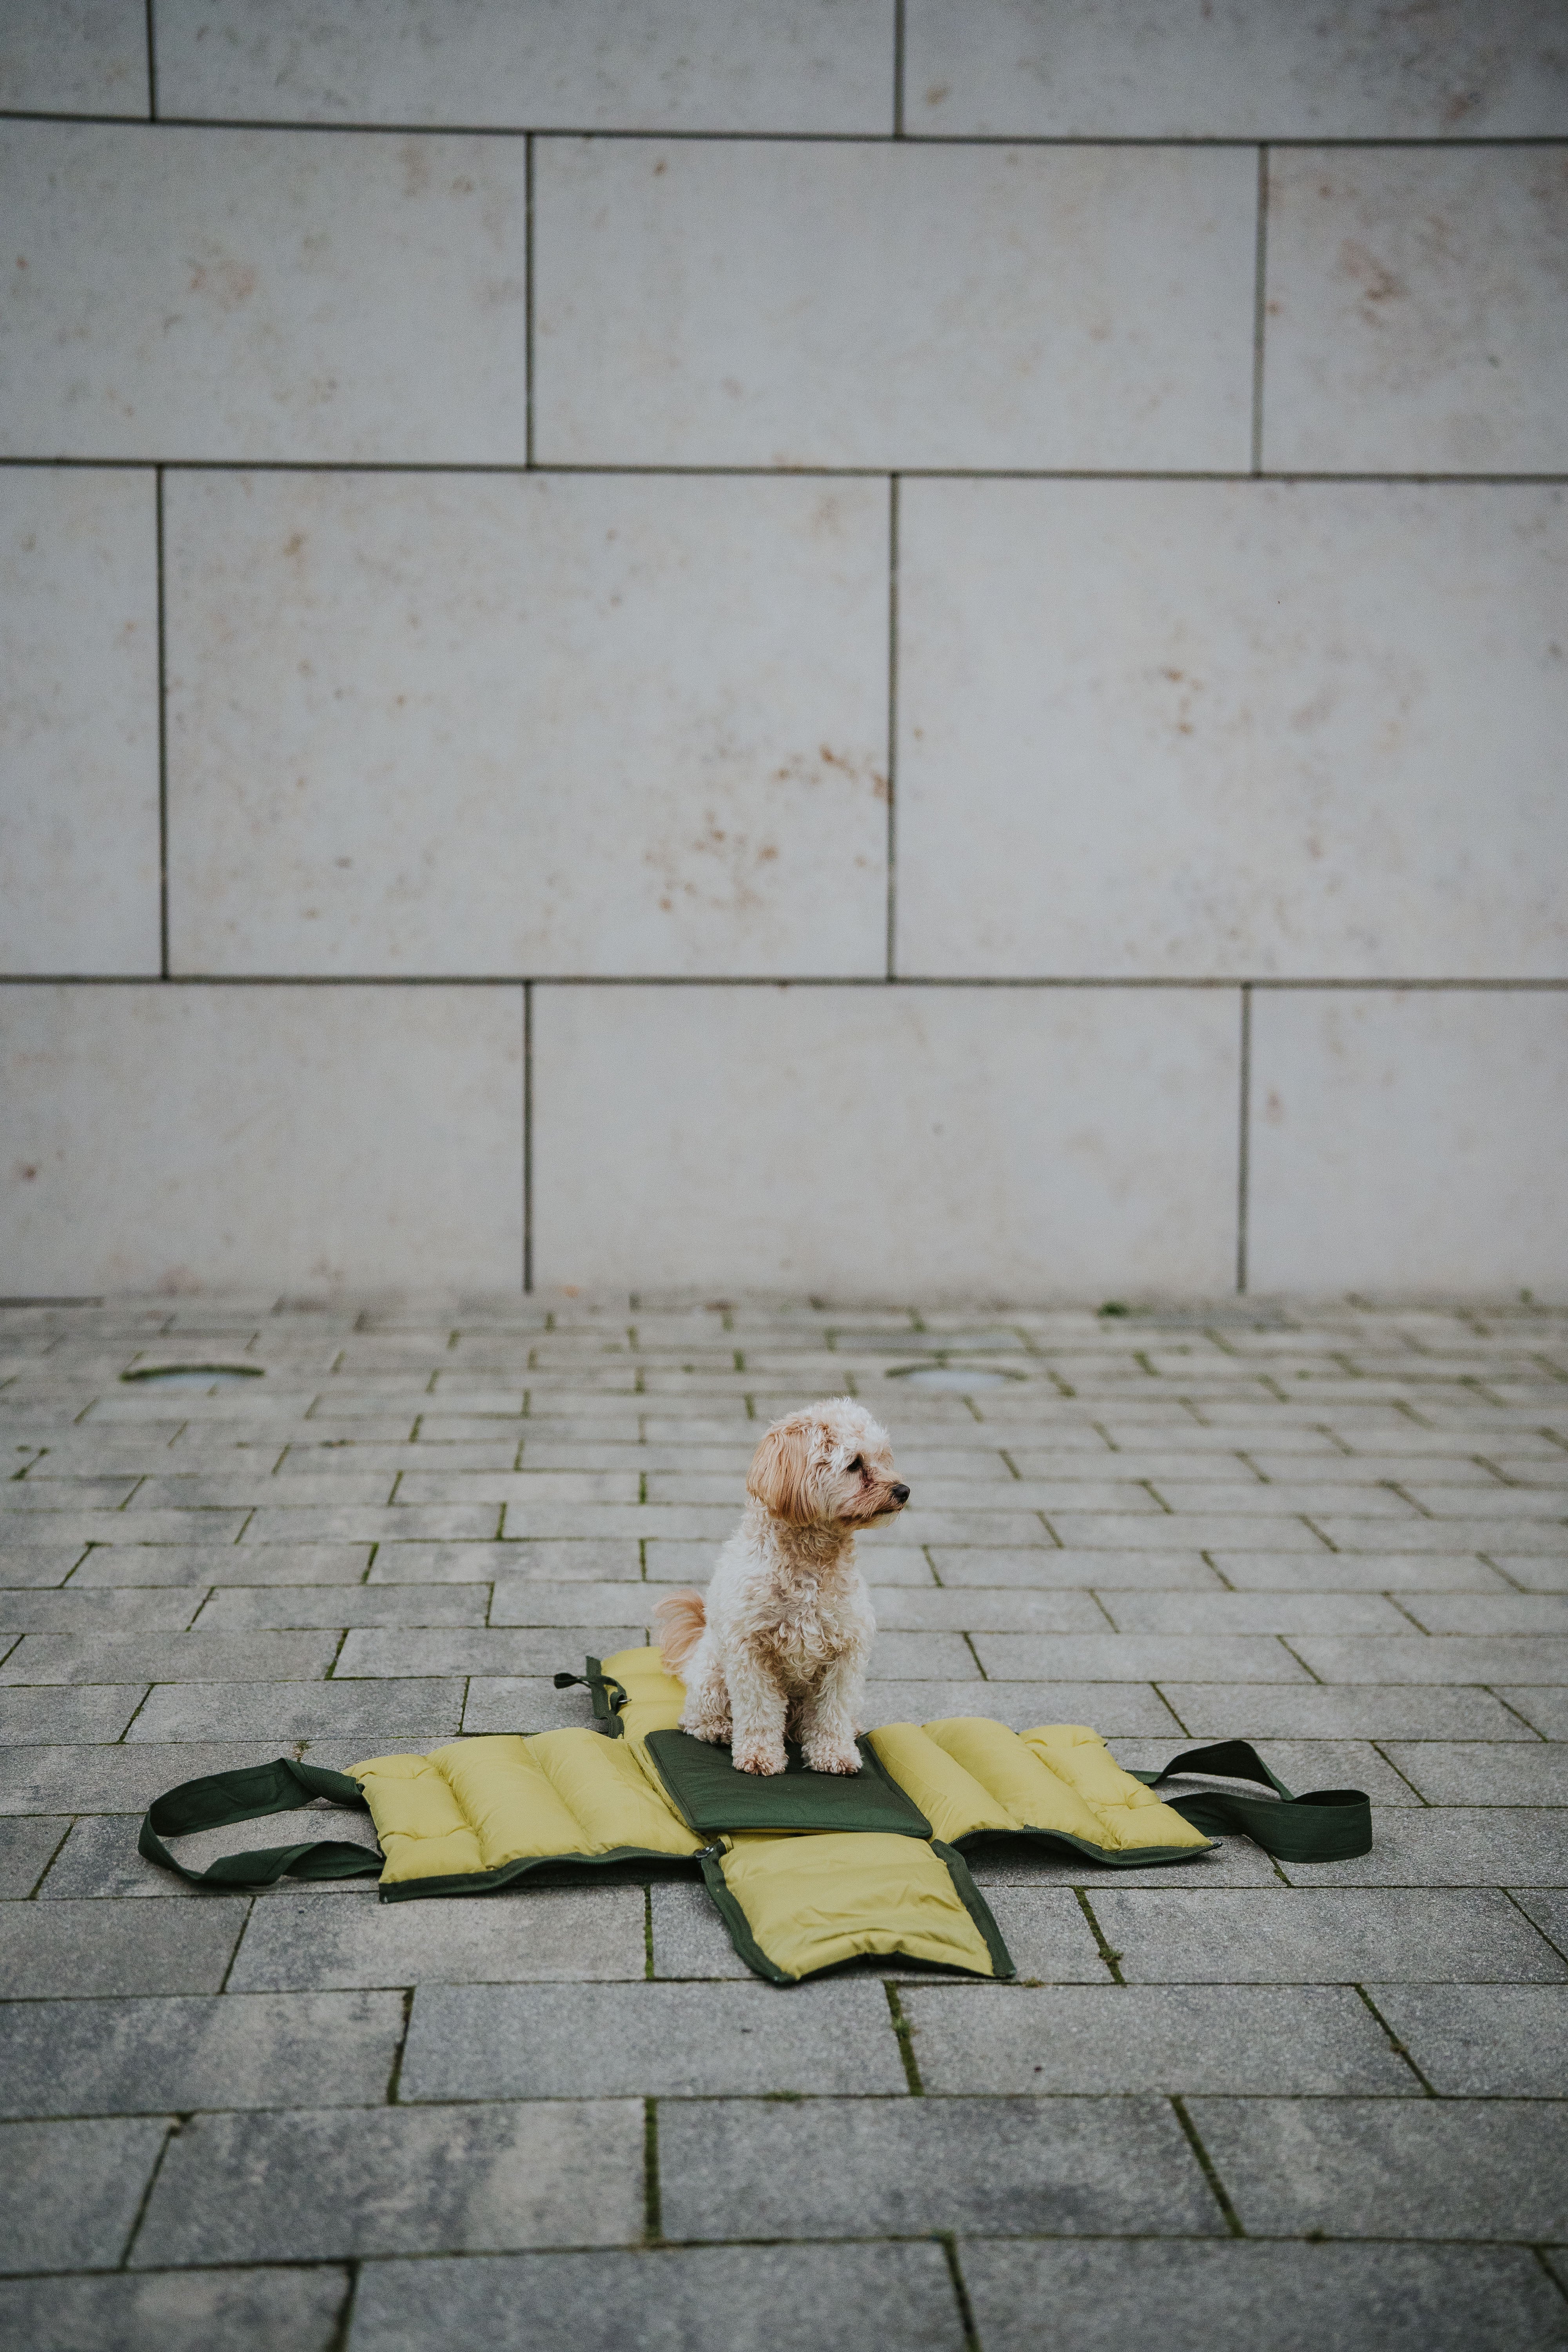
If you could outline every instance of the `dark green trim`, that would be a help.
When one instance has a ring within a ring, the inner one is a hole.
[[[1066,1848],[1109,1868],[1133,1867],[1181,1863],[1212,1849],[1213,1845],[1145,1848],[1131,1850],[1103,1848],[1068,1833],[1025,1826],[1017,1831],[984,1830],[968,1833],[954,1842],[960,1853],[984,1852],[994,1846],[1011,1849],[1021,1841],[1052,1848]]]
[[[321,1840],[224,1856],[201,1872],[178,1861],[162,1842],[164,1835],[186,1834],[296,1809],[317,1796],[359,1811],[369,1811],[358,1783],[348,1776],[280,1758],[268,1764],[207,1776],[176,1786],[155,1800],[143,1819],[137,1844],[142,1856],[172,1870],[194,1886],[215,1888],[271,1885],[285,1874],[305,1881],[381,1874],[384,1861],[380,1850],[342,1841]]]
[[[581,1685],[590,1690],[596,1727],[610,1738],[623,1738],[625,1727],[620,1718],[621,1711],[629,1702],[629,1696],[624,1685],[614,1677],[605,1675],[598,1659],[589,1654],[585,1659],[585,1672],[581,1675],[562,1672],[554,1674],[553,1684],[558,1690]]]
[[[1014,1979],[1017,1971],[1001,1932],[961,1853],[933,1837],[932,1849],[947,1867],[958,1895],[986,1943],[996,1979]]]
[[[1319,1790],[1295,1797],[1265,1763],[1250,1742],[1233,1740],[1182,1752],[1156,1774],[1140,1771],[1131,1776],[1156,1789],[1174,1775],[1195,1773],[1255,1781],[1276,1791],[1272,1798],[1257,1798],[1217,1790],[1165,1801],[1185,1819],[1208,1833],[1237,1831],[1279,1859],[1300,1863],[1323,1863],[1352,1858],[1372,1851],[1373,1834],[1370,1799],[1356,1790]]]
[[[383,1903],[458,1894],[489,1895],[499,1893],[541,1869],[593,1871],[603,1866],[628,1861],[648,1861],[678,1865],[694,1863],[698,1855],[676,1855],[657,1850],[623,1845],[600,1854],[568,1853],[522,1858],[486,1873],[425,1877],[382,1885],[379,1897]]]
[[[777,1985],[789,1986],[801,1980],[777,1966],[754,1939],[747,1918],[737,1898],[729,1888],[722,1871],[722,1851],[704,1849],[699,1857],[707,1891],[728,1927],[736,1953],[754,1973]]]
[[[887,1833],[930,1839],[932,1827],[864,1738],[858,1741],[863,1769],[855,1776],[811,1771],[798,1745],[789,1743],[785,1773],[761,1777],[735,1769],[728,1748],[701,1741],[683,1731],[666,1727],[648,1733],[643,1743],[675,1808],[696,1833],[706,1835],[763,1832]]]

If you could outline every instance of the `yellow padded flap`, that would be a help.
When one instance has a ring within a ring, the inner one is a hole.
[[[873,1750],[892,1777],[925,1815],[936,1838],[949,1844],[984,1830],[1016,1832],[1020,1824],[996,1799],[921,1727],[901,1722],[879,1728],[868,1735]]]
[[[352,1776],[359,1780],[386,1859],[381,1884],[387,1885],[416,1877],[472,1874],[482,1867],[479,1843],[471,1823],[436,1762],[427,1757],[393,1756],[354,1766]]]
[[[651,1729],[678,1727],[686,1699],[685,1685],[665,1672],[658,1648],[626,1649],[602,1662],[603,1672],[620,1682],[628,1694],[628,1705],[620,1712],[625,1738],[633,1744],[652,1789],[661,1791],[662,1783],[641,1745]]]
[[[491,1871],[513,1861],[574,1854],[594,1849],[585,1845],[583,1824],[558,1793],[536,1756],[536,1742],[515,1735],[499,1735],[457,1743],[433,1754],[477,1835],[481,1855],[479,1868]]]
[[[666,1799],[655,1793],[627,1740],[614,1740],[585,1729],[569,1729],[537,1735],[526,1744],[563,1804],[579,1825],[574,1851],[593,1855],[626,1846],[681,1856],[692,1853],[704,1843],[678,1819]]]
[[[741,1906],[753,1940],[773,1965],[794,1979],[858,1956],[902,1954],[991,1976],[996,1972],[987,1942],[961,1898],[946,1866],[930,1845],[909,1837],[851,1832],[775,1837],[737,1837],[721,1863],[724,1883]]]
[[[1114,1762],[1102,1738],[1085,1726],[1041,1727],[1021,1735],[1025,1744],[1046,1766],[1071,1786],[1093,1811],[1109,1841],[1119,1850],[1208,1846],[1212,1841]]]
[[[1008,1727],[986,1718],[958,1718],[926,1725],[927,1733],[1013,1815],[1015,1826],[1055,1832],[1104,1850],[1112,1843],[1102,1822],[1076,1790]]]

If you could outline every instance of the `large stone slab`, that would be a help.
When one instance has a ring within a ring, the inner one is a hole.
[[[537,2245],[628,2243],[642,2234],[642,2108],[635,2102],[542,2103],[198,2117],[173,2142],[138,2235],[133,2267],[422,2252],[487,2252]]]
[[[176,971],[226,973],[881,975],[886,953],[888,490],[871,482],[518,475],[176,475],[167,491],[172,953]]]
[[[1540,851],[1564,838],[1550,746],[1568,719],[1568,668],[1552,652],[1568,544],[1568,509],[1552,486],[928,480],[900,493],[897,969],[926,977],[1555,977],[1568,937]],[[1248,1270],[1258,1287],[1321,1289],[1354,1279],[1411,1287],[1447,1277],[1406,1276],[1397,1255],[1363,1275],[1264,1259]],[[1255,1125],[1269,1139],[1270,1045],[1279,1013],[1343,1001],[1258,996],[1253,1066]],[[1321,1147],[1379,1171],[1373,1197],[1410,1198],[1335,1115]],[[1415,1054],[1406,1087],[1457,1087]],[[1529,1023],[1521,1018],[1520,1045],[1487,1085],[1512,1090]],[[1468,1287],[1518,1288],[1513,1276],[1476,1265]],[[1521,1130],[1507,1112],[1481,1127],[1519,1151]],[[1456,856],[1467,861],[1465,905],[1456,910],[1448,885]],[[1415,1168],[1433,1159],[1393,1102]],[[1446,998],[1419,1000],[1434,1036],[1443,1033]],[[1472,812],[1483,789],[1493,821],[1478,839]],[[1496,1027],[1518,1001],[1487,998]],[[1369,797],[1352,781],[1373,767],[1380,785]],[[1536,1176],[1519,1160],[1521,1203]],[[1500,1202],[1484,1223],[1507,1231]]]
[[[81,2346],[113,2346],[117,2352],[207,2352],[220,2343],[226,2352],[332,2352],[351,2282],[345,2271],[324,2266],[128,2274],[18,2282],[0,2287],[0,2327],[37,2352],[78,2352]]]
[[[957,146],[545,141],[535,163],[535,448],[542,463],[752,467],[1237,468],[1249,461],[1257,172],[1250,155],[1223,149]]]
[[[1129,1981],[1225,1984],[1380,1980],[1556,1982],[1568,1976],[1568,1965],[1497,1888],[1467,1890],[1304,1889],[1211,1893],[1128,1891],[1096,1886],[1091,1898],[1095,1915]]]
[[[281,117],[297,121],[584,130],[884,134],[892,128],[893,46],[890,0],[869,0],[847,9],[829,0],[789,0],[759,12],[710,0],[677,0],[649,10],[632,0],[576,0],[567,14],[481,0],[457,12],[438,5],[357,7],[349,0],[275,0],[258,16],[237,0],[162,0],[157,24],[160,101],[165,112],[214,121]]]
[[[258,1906],[228,1982],[234,1991],[642,1979],[645,1971],[644,1899],[641,1888],[593,1885],[581,1889],[539,1889],[524,1886],[510,1895],[430,1897],[382,1905],[373,1893],[326,1902],[316,1893],[281,1893]]]
[[[1568,131],[1568,81],[1552,0],[1524,0],[1503,12],[1453,6],[1413,20],[1392,0],[1352,0],[1323,18],[1262,0],[1233,0],[1223,8],[1066,0],[909,0],[905,34],[906,129],[909,136],[1284,140],[1554,137]]]
[[[237,1281],[264,1263],[279,1276],[374,1283],[400,1276],[414,1234],[426,1277],[515,1282],[521,1261],[521,1004],[518,989],[205,988],[36,986],[3,991],[9,1152],[0,1194],[0,1244],[39,1286]],[[150,1543],[224,1541],[239,1531],[241,1514],[65,1514],[51,1537]],[[460,1136],[466,1174],[459,1199],[450,1181],[450,1154]],[[244,1073],[245,1119],[234,1123],[236,1071]],[[304,1197],[314,1203],[308,1235],[296,1213]],[[46,1532],[34,1513],[32,1541]]]
[[[121,2260],[169,2127],[167,2117],[79,2122],[14,2123],[0,2127],[0,2270],[47,2273],[112,2268]]]
[[[10,121],[0,139],[0,198],[27,271],[14,274],[0,317],[5,455],[33,457],[520,464],[525,460],[525,156],[519,142]],[[468,363],[454,374],[437,355],[461,347]]]
[[[647,1282],[816,1280],[825,1288],[898,1284],[914,1253],[935,1286],[1091,1288],[1103,1281],[1215,1287],[1233,1277],[1233,1132],[1239,1035],[1236,1009],[1210,991],[1032,992],[595,988],[535,989],[533,1034],[535,1278],[574,1283],[588,1270]],[[897,1087],[867,1088],[868,1069],[898,1070]],[[721,1160],[710,1147],[718,1131],[728,1139]]]

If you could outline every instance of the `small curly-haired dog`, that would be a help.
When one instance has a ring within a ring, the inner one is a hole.
[[[687,1685],[682,1728],[710,1744],[730,1744],[737,1769],[766,1776],[785,1770],[785,1736],[798,1738],[811,1770],[851,1775],[861,1768],[856,1744],[875,1622],[868,1595],[855,1561],[855,1531],[895,1517],[909,1498],[909,1486],[895,1482],[890,1438],[855,1400],[840,1397],[790,1414],[769,1429],[757,1447],[747,1477],[748,1505],[740,1528],[725,1546],[706,1594],[679,1591],[656,1606],[665,1669]]]

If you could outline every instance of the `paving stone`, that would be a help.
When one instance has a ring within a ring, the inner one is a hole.
[[[1138,1589],[1222,1591],[1222,1581],[1194,1546],[1189,1552],[1163,1550],[1013,1549],[934,1545],[930,1555],[943,1587],[1030,1588],[1044,1591],[1066,1589]]]
[[[1441,1635],[1500,1636],[1517,1637],[1542,1634],[1568,1634],[1568,1592],[1561,1593],[1409,1594],[1403,1606],[1426,1633]]]
[[[401,1504],[501,1503],[519,1507],[529,1517],[536,1507],[552,1514],[595,1504],[637,1505],[641,1499],[641,1474],[636,1468],[585,1471],[515,1471],[466,1472],[443,1465],[431,1464],[401,1475],[396,1492]],[[738,1516],[742,1497],[737,1494],[732,1507]]]
[[[1055,1724],[1086,1724],[1108,1738],[1170,1730],[1173,1744],[1182,1737],[1169,1710],[1146,1682],[1058,1682],[958,1683],[887,1681],[876,1683],[874,1698],[868,1690],[868,1713],[876,1724],[906,1721],[922,1723],[951,1717],[974,1717],[1002,1722],[1017,1730]]]
[[[1153,1592],[1106,1592],[1101,1606],[1123,1635],[1208,1636],[1280,1635],[1411,1634],[1410,1621],[1382,1593],[1313,1591]]]
[[[1568,1740],[1568,1692],[1561,1686],[1538,1685],[1533,1687],[1509,1686],[1498,1684],[1496,1695],[1547,1740]]]
[[[607,1656],[623,1648],[646,1646],[648,1637],[647,1623],[621,1623],[609,1626],[574,1625],[537,1631],[434,1629],[421,1632],[353,1631],[348,1633],[334,1666],[334,1679],[399,1677],[435,1674],[493,1678],[552,1675],[558,1670],[575,1671],[586,1651]]]
[[[1511,1553],[1496,1547],[1488,1547],[1487,1557],[1516,1584],[1531,1591],[1559,1592],[1568,1591],[1568,1556],[1527,1557]]]
[[[271,1760],[279,1752],[278,1743],[217,1743],[173,1746],[81,1745],[0,1747],[0,1816],[46,1811],[100,1812],[127,1809],[139,1812],[177,1781]]]
[[[655,1977],[659,1979],[752,1979],[753,1974],[738,1955],[722,1919],[701,1885],[678,1881],[652,1885],[649,1889]]]
[[[556,1691],[551,1677],[475,1677],[469,1682],[462,1727],[465,1735],[504,1733],[530,1734],[554,1728],[592,1727],[593,1720],[588,1695],[583,1690]],[[587,1636],[573,1654],[563,1648],[555,1660],[556,1670],[580,1671],[585,1655],[610,1654],[603,1629],[581,1629]]]
[[[216,1992],[222,1983],[249,1907],[244,1898],[212,1895],[198,1906],[94,1902],[16,1903],[0,1906],[0,1998],[26,2000]]]
[[[243,1632],[312,1627],[414,1627],[483,1626],[491,1589],[483,1581],[467,1585],[387,1585],[384,1586],[230,1588],[211,1595],[203,1606],[195,1629],[202,1632]]]
[[[1184,1680],[1203,1671],[1226,1677],[1229,1684],[1301,1683],[1309,1679],[1303,1667],[1279,1641],[1269,1638],[1167,1634],[1135,1635],[1107,1633],[1091,1635],[977,1635],[973,1645],[988,1677],[994,1681],[1057,1677],[1087,1681]]]
[[[1507,1747],[1491,1742],[1388,1742],[1385,1748],[1391,1762],[1433,1806],[1457,1805],[1521,1806],[1568,1805],[1568,1746],[1537,1743]]]
[[[1145,2352],[1155,2314],[1162,2352],[1555,2352],[1568,2343],[1568,2313],[1527,2251],[1496,2248],[1081,2241],[1072,2243],[965,2240],[959,2256],[985,2352],[1037,2352],[1044,2312],[1056,2342],[1077,2352]]]
[[[20,2123],[0,2126],[0,2271],[43,2273],[113,2267],[120,2260],[135,2222],[142,2194],[169,2128],[168,2118],[139,2120]]]
[[[82,1636],[186,1630],[201,1602],[199,1594],[173,1588],[146,1590],[70,1590],[0,1592],[0,1632],[18,1633],[49,1633]]]
[[[1568,2098],[1568,1987],[1501,1985],[1470,1986],[1368,1985],[1367,1991],[1426,2077],[1442,2096]]]
[[[136,1849],[142,1816],[134,1813],[87,1816],[76,1822],[39,1891],[39,1900],[121,1897],[205,1900],[205,1896],[172,1872],[148,1862]],[[265,1817],[264,1825],[241,1824],[169,1840],[170,1849],[187,1868],[205,1869],[220,1857],[255,1848],[260,1843],[274,1846],[324,1838],[361,1843],[374,1853],[378,1848],[368,1814],[313,1807]],[[321,1881],[319,1892],[348,1890],[355,1881]],[[258,1899],[267,1899],[274,1890],[259,1889]]]
[[[414,1731],[427,1734],[431,1746],[457,1735],[463,1695],[461,1681],[432,1677],[393,1682],[175,1683],[155,1686],[127,1737],[132,1741],[209,1740],[221,1737],[265,1737],[279,1741],[357,1732],[372,1743]]]
[[[638,1541],[628,1538],[609,1541],[450,1544],[390,1542],[378,1545],[368,1581],[372,1584],[397,1582],[450,1582],[465,1584],[479,1579],[511,1580],[537,1578],[545,1581],[615,1581],[640,1580],[641,1569]]]
[[[986,1898],[1022,1981],[1100,1983],[1106,1971],[1089,1923],[1071,1888],[1061,1885],[1036,1885],[996,1883],[987,1887]],[[887,1963],[883,1973],[894,1972]]]
[[[1425,1553],[1354,1556],[1343,1553],[1313,1557],[1261,1552],[1227,1552],[1223,1556],[1226,1580],[1239,1591],[1344,1593],[1457,1591],[1500,1593],[1509,1590],[1502,1578],[1473,1553]]]
[[[303,1543],[492,1540],[500,1534],[500,1506],[453,1503],[429,1506],[265,1507],[251,1512],[243,1532],[247,1546],[261,1548],[279,1543]]]
[[[204,2116],[186,2126],[169,2149],[133,2251],[132,2267],[430,2252],[503,2251],[524,2246],[630,2243],[641,2239],[642,2222],[642,2103],[605,2101]]]
[[[776,2352],[784,2312],[790,2338],[818,2352],[861,2352],[869,2339],[905,2352],[963,2352],[963,2325],[941,2247],[929,2244],[816,2244],[804,2262],[799,2249],[745,2246],[376,2263],[363,2267],[355,2300],[352,2352],[462,2352],[510,2341],[523,2313],[532,2352]]]
[[[942,2099],[673,2103],[660,2110],[658,2140],[665,2234],[680,2240],[906,2236],[973,2230],[997,2236],[1072,2234],[1083,2230],[1187,2237],[1221,2234],[1225,2225],[1175,2117],[1163,2101],[1131,2099]]]
[[[754,1980],[745,1983],[422,1987],[416,1996],[398,2093],[401,2100],[654,2096],[675,2099],[770,2093],[902,2095],[907,2081],[882,1987],[875,1982],[823,1981],[796,1988],[793,1999],[780,2000],[776,1988]]]
[[[644,1896],[640,1886],[590,1884],[583,1888],[535,1888],[525,1882],[521,1889],[489,1897],[432,1897],[384,1904],[369,1890],[324,1904],[311,1892],[283,1892],[257,1905],[227,1985],[230,1991],[398,1987],[420,1984],[511,1983],[641,1979],[646,1969]]]
[[[404,2027],[402,1997],[396,1992],[348,1991],[186,1998],[18,2002],[0,2011],[0,2113],[9,2116],[104,2115],[267,2107],[379,2105],[384,2098]]]
[[[552,1583],[509,1577],[495,1583],[488,1622],[492,1626],[566,1629],[574,1641],[591,1632],[597,1640],[608,1629],[624,1629],[628,1618],[651,1609],[658,1595],[651,1591],[631,1591],[626,1581]]]
[[[269,1546],[264,1550],[233,1545],[118,1545],[99,1547],[89,1552],[71,1580],[72,1591],[84,1587],[260,1585],[269,1583],[354,1585],[362,1580],[372,1558],[372,1545],[366,1544]]]
[[[275,2266],[255,2271],[158,2273],[17,2281],[0,2286],[0,2336],[37,2352],[211,2352],[220,2345],[225,2352],[332,2352],[350,2284],[347,2272],[324,2266],[296,2270]]]
[[[877,1585],[869,1590],[879,1630],[879,1647],[895,1631],[980,1633],[1093,1633],[1106,1632],[1106,1617],[1089,1591],[972,1589],[942,1591],[929,1585],[924,1589]]]
[[[986,1986],[971,1998],[960,1988],[913,1986],[901,1994],[921,2080],[928,2094],[1269,2093],[1304,2095],[1363,2093],[1420,2095],[1419,2085],[1355,1991],[1348,1987],[1142,1987],[1102,1984],[1051,1987]]]
[[[342,1466],[297,1473],[284,1483],[259,1464],[223,1473],[193,1469],[142,1479],[129,1509],[295,1508],[314,1506],[336,1508],[360,1505],[384,1506],[389,1502],[396,1475],[393,1470],[363,1469],[348,1460]],[[477,1494],[463,1499],[486,1500]]]
[[[1314,2229],[1342,2238],[1560,2240],[1568,2235],[1568,2107],[1512,2102],[1210,2100],[1194,2101],[1192,2116],[1248,2234],[1299,2237]]]
[[[332,1663],[338,1638],[332,1633],[179,1633],[124,1635],[29,1634],[0,1666],[0,1683],[107,1685],[132,1683],[306,1681],[324,1675]]]
[[[1517,1897],[1518,1906],[1542,1931],[1560,1951],[1568,1957],[1568,1895],[1550,1891],[1521,1890]]]
[[[1129,1982],[1195,1983],[1413,1981],[1555,1981],[1568,1975],[1568,1967],[1497,1888],[1467,1890],[1299,1888],[1210,1894],[1096,1888],[1089,1899]]]
[[[1142,1517],[1057,1512],[1050,1515],[1050,1526],[1064,1548],[1173,1549],[1219,1553],[1268,1549],[1321,1555],[1327,1548],[1321,1538],[1300,1519],[1219,1513],[1205,1515],[1194,1512]],[[1412,1515],[1408,1524],[1418,1528],[1424,1524]],[[1407,1523],[1390,1522],[1403,1533]]]
[[[0,1687],[0,1746],[80,1741],[92,1742],[119,1740],[148,1692],[146,1682],[116,1685],[108,1682],[81,1687]]]
[[[1219,1518],[1231,1513],[1259,1517],[1316,1517],[1324,1510],[1353,1512],[1359,1517],[1407,1520],[1419,1516],[1412,1505],[1390,1488],[1374,1485],[1360,1485],[1349,1494],[1341,1486],[1297,1477],[1287,1482],[1259,1486],[1257,1482],[1205,1485],[1173,1479],[1154,1487],[1169,1509],[1178,1515],[1198,1513]]]
[[[62,1584],[86,1549],[82,1544],[34,1544],[9,1542],[0,1547],[0,1583],[8,1588],[48,1589]]]
[[[1404,1809],[1375,1822],[1373,1852],[1339,1864],[1281,1864],[1291,1885],[1568,1886],[1568,1811],[1445,1808],[1427,1811]]]
[[[1519,1516],[1504,1523],[1496,1518],[1477,1517],[1388,1521],[1321,1514],[1314,1520],[1335,1550],[1351,1553],[1488,1552],[1505,1544],[1510,1552],[1561,1557],[1568,1544],[1563,1527],[1545,1522],[1535,1525]]]
[[[1063,1849],[1035,1848],[1004,1839],[980,1844],[965,1854],[973,1878],[988,1893],[1003,1887],[1083,1887],[1092,1895],[1100,1886],[1170,1886],[1173,1881],[1186,1886],[1277,1886],[1281,1883],[1268,1854],[1243,1836],[1229,1836],[1208,1851],[1190,1854],[1180,1863],[1140,1869],[1098,1864],[1088,1856]]]
[[[898,1533],[903,1545],[1013,1549],[1054,1549],[1058,1541],[1039,1515],[1022,1508],[928,1510],[912,1502],[899,1517]],[[1147,1524],[1156,1524],[1163,1516],[1151,1511]],[[1135,1524],[1146,1524],[1140,1514]],[[870,1563],[868,1552],[861,1567]],[[1123,1519],[1106,1524],[1128,1524]]]
[[[1409,1683],[1568,1684],[1568,1638],[1507,1636],[1487,1639],[1451,1634],[1386,1639],[1374,1636],[1342,1642],[1305,1636],[1292,1644],[1317,1677],[1327,1683]],[[11,1673],[12,1661],[2,1671]]]
[[[68,1475],[51,1481],[22,1483],[8,1478],[4,1510],[8,1516],[40,1511],[67,1510],[118,1510],[135,1492],[140,1483],[135,1477]]]
[[[30,1894],[71,1825],[66,1817],[48,1816],[0,1819],[0,1899],[21,1899]]]
[[[1529,1727],[1498,1697],[1476,1688],[1411,1684],[1289,1686],[1195,1685],[1172,1681],[1161,1687],[1173,1711],[1194,1739],[1342,1738],[1347,1738],[1520,1740],[1532,1738]]]
[[[139,1513],[56,1509],[49,1513],[16,1511],[0,1504],[0,1551],[38,1541],[45,1533],[54,1545],[75,1545],[79,1550],[89,1545],[184,1546],[194,1543],[222,1546],[237,1541],[249,1516],[243,1510],[215,1510],[198,1514],[178,1511],[145,1511]]]

